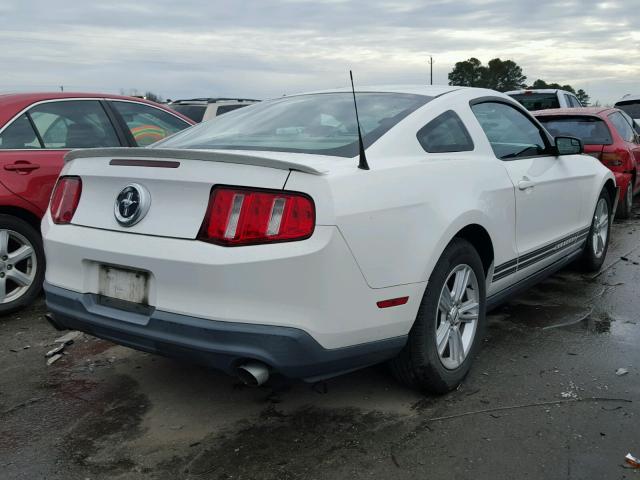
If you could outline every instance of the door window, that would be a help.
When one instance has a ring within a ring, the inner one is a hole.
[[[625,118],[619,112],[615,112],[609,115],[610,120],[616,130],[623,139],[628,142],[633,142],[635,139],[634,130]]]
[[[22,114],[9,125],[0,135],[0,149],[6,150],[9,149],[40,149],[41,145],[33,128],[26,114]]]
[[[129,102],[113,101],[111,104],[122,118],[127,126],[137,146],[143,147],[161,140],[190,126],[188,123],[160,109],[143,104]]]
[[[49,149],[93,148],[100,147],[119,147],[120,143],[113,127],[99,101],[89,100],[72,100],[70,101],[48,102],[32,107],[29,112],[34,124],[44,143],[44,147]]]
[[[515,108],[503,103],[493,102],[485,102],[471,106],[472,110],[486,135],[496,156],[503,160],[537,156],[547,153],[547,147],[539,127],[521,112]]]
[[[417,132],[417,138],[424,150],[430,153],[459,152],[466,151],[470,151],[474,149],[473,141],[463,123],[456,113],[450,110],[437,117]]]

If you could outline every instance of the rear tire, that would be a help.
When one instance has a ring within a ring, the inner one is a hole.
[[[31,303],[41,291],[44,276],[45,264],[45,257],[40,233],[32,226],[22,219],[9,215],[0,214],[0,315],[6,315],[23,308]]]
[[[625,191],[624,195],[623,200],[619,205],[617,209],[617,217],[621,219],[629,219],[631,215],[632,211],[633,199],[633,181],[630,181]]]
[[[456,388],[466,376],[483,337],[485,326],[486,291],[484,269],[479,255],[472,245],[465,240],[456,238],[447,247],[438,261],[431,275],[406,345],[397,358],[390,362],[392,372],[400,382],[412,388],[438,394],[443,394]],[[455,287],[464,284],[463,288]],[[475,302],[476,308],[471,308]]]
[[[605,260],[608,249],[610,234],[612,201],[605,188],[601,193],[596,204],[587,240],[580,262],[583,269],[589,272],[598,272]]]

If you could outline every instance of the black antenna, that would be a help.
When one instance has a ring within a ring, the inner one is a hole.
[[[359,162],[358,167],[359,169],[368,170],[370,169],[367,162],[365,152],[362,135],[360,127],[357,105],[352,71],[350,69],[350,77],[352,89],[355,110],[359,142]]]

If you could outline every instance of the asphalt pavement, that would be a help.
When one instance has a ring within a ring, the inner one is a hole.
[[[614,224],[609,255],[601,274],[593,276],[568,268],[490,314],[487,337],[468,377],[457,391],[442,397],[427,396],[401,387],[382,365],[316,384],[292,383],[277,380],[254,390],[219,372],[135,351],[81,334],[60,358],[49,366],[45,355],[60,335],[42,319],[46,310],[42,299],[27,310],[0,320],[0,477],[4,479],[372,479],[640,479],[640,469],[627,468],[625,454],[640,455],[640,218]]]

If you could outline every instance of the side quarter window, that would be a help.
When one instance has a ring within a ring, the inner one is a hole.
[[[144,104],[140,103],[117,101],[111,101],[111,104],[123,120],[137,146],[142,147],[152,144],[184,129],[191,125],[169,113],[157,108]]]
[[[472,139],[462,121],[454,111],[450,110],[435,118],[417,132],[417,139],[425,151],[429,153],[439,153],[454,152],[471,151],[475,148]]]
[[[620,112],[615,112],[609,115],[611,122],[618,133],[625,141],[630,142],[634,142],[635,138],[634,131],[630,124],[628,122],[622,115]]]
[[[40,149],[41,145],[33,128],[26,114],[22,114],[6,127],[0,135],[0,150],[21,149]]]
[[[548,153],[548,149],[539,127],[519,110],[505,103],[493,102],[489,101],[472,105],[471,108],[486,136],[497,158],[505,160],[544,155]]]

